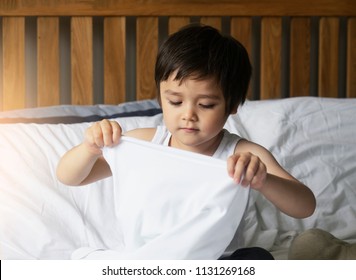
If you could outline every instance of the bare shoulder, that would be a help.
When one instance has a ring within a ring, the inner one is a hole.
[[[125,134],[123,135],[139,139],[141,140],[150,141],[152,140],[154,135],[155,135],[156,129],[157,128],[138,128],[140,129],[136,129],[129,131],[125,132]]]

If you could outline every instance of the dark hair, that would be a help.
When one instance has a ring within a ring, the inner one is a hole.
[[[237,106],[244,103],[246,97],[252,70],[247,51],[242,44],[232,37],[223,35],[215,28],[198,24],[192,24],[183,28],[170,36],[160,47],[157,58],[155,68],[155,80],[158,91],[158,98],[160,101],[160,83],[167,80],[171,74],[177,71],[175,79],[181,81],[189,77],[196,79],[215,78],[223,93],[226,104],[226,114],[230,113]]]

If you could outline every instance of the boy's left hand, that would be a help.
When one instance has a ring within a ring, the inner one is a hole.
[[[264,185],[266,181],[267,176],[267,172],[266,165],[257,156],[247,152],[248,153],[236,153],[229,157],[227,161],[227,167],[229,176],[233,178],[235,182],[240,184],[246,187],[250,184],[250,187],[257,190],[261,189]]]

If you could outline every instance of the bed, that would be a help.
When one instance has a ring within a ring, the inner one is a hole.
[[[226,129],[268,148],[288,171],[311,188],[317,198],[317,209],[311,217],[301,220],[291,218],[279,212],[257,193],[250,192],[251,205],[248,209],[248,218],[252,221],[245,231],[245,246],[260,246],[270,251],[278,259],[287,259],[290,243],[299,234],[311,228],[320,228],[347,242],[356,243],[356,6],[352,0],[274,1],[169,1],[162,0],[140,1],[39,1],[24,0],[20,1],[1,1],[0,9],[0,107],[0,259],[71,259],[74,250],[83,247],[93,247],[109,250],[117,247],[112,181],[110,178],[85,187],[73,188],[60,184],[55,175],[56,164],[64,152],[80,142],[84,131],[92,122],[107,118],[118,120],[125,131],[138,127],[150,127],[162,124],[161,112],[155,97],[155,88],[153,76],[155,57],[159,44],[171,33],[192,21],[211,25],[238,38],[247,47],[253,66],[253,75],[247,101],[226,123]]]

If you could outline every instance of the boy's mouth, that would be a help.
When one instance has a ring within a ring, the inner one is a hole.
[[[191,133],[196,132],[199,130],[195,128],[186,127],[182,127],[181,130],[183,130],[185,132]]]

